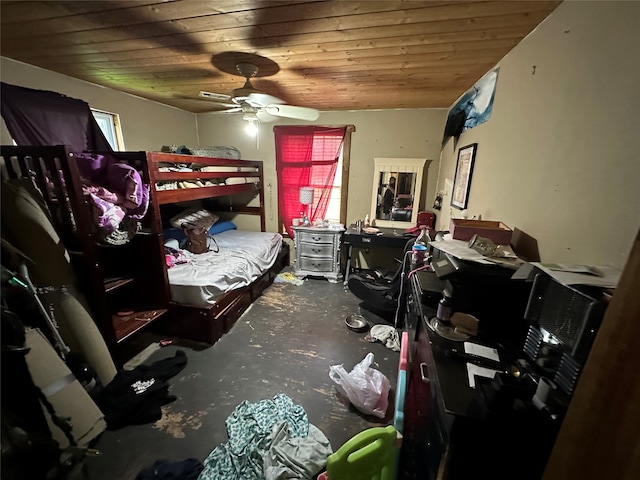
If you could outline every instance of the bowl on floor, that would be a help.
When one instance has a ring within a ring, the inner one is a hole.
[[[353,314],[346,317],[345,322],[346,326],[351,330],[355,332],[363,332],[369,330],[369,325],[365,318],[361,315],[357,314]]]

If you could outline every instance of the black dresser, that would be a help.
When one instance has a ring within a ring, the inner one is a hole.
[[[469,386],[467,362],[486,363],[480,360],[462,356],[464,351],[463,342],[445,339],[432,330],[428,322],[436,313],[432,292],[427,292],[433,284],[432,272],[419,272],[408,280],[410,285],[406,305],[406,324],[411,337],[409,381],[405,405],[405,429],[399,478],[466,480],[472,478],[533,480],[541,478],[561,420],[533,407],[529,401],[536,388],[509,374],[502,374],[499,379],[476,377],[476,389]],[[479,339],[471,336],[470,341],[497,348],[501,359],[500,368],[506,372],[515,362],[520,353],[517,348],[501,343],[492,343],[491,338],[486,335]],[[496,390],[496,382],[504,384],[502,389]],[[487,367],[496,367],[486,362]]]

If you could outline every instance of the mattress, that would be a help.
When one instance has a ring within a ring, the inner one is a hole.
[[[168,270],[168,275],[172,299],[177,302],[190,305],[203,306],[214,304],[221,295],[228,291],[248,285],[274,264],[282,245],[282,236],[278,233],[229,230],[214,236],[219,248],[217,253],[212,251],[201,254],[193,254],[185,250],[183,252],[188,259],[189,263],[174,266]],[[215,244],[210,246],[215,250]]]
[[[254,166],[247,167],[237,166],[204,166],[197,171],[204,172],[211,172],[215,173],[226,172],[256,172],[257,168]]]
[[[259,178],[255,177],[231,177],[226,179],[225,184],[228,185],[242,184],[249,183],[259,183]]]

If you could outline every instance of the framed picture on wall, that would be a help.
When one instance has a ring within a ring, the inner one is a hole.
[[[467,208],[469,194],[473,168],[478,143],[474,143],[461,148],[458,151],[457,163],[456,168],[450,205],[461,210]]]

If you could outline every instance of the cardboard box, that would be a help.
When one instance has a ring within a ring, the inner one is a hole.
[[[497,221],[475,220],[457,219],[452,219],[450,225],[450,232],[453,239],[468,241],[476,234],[482,237],[488,238],[497,244],[502,245],[509,245],[512,237],[512,230],[507,226],[501,222]]]

